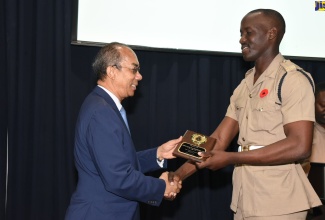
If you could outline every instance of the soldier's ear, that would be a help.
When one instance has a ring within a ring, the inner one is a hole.
[[[276,38],[278,33],[278,32],[277,28],[273,27],[268,31],[269,35],[269,39],[272,40]]]

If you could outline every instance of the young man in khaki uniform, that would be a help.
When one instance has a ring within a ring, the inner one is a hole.
[[[197,169],[208,168],[212,170],[216,170],[231,164],[235,165],[233,176],[233,192],[231,205],[235,220],[291,220],[306,219],[307,212],[311,207],[320,206],[321,202],[308,180],[299,162],[310,156],[313,136],[313,125],[315,120],[314,101],[314,85],[311,75],[283,57],[279,51],[279,46],[285,32],[285,22],[281,14],[271,9],[259,9],[250,12],[242,19],[240,29],[241,35],[240,42],[244,61],[254,61],[256,66],[247,72],[245,78],[235,90],[230,100],[230,104],[225,117],[211,136],[217,139],[216,144],[211,152],[200,154],[207,158],[205,162],[197,163],[186,163],[174,173],[183,180]],[[232,140],[239,133],[238,152],[225,152]]]

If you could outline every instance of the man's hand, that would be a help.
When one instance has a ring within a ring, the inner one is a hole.
[[[169,180],[170,184],[174,185],[175,184],[182,184],[182,181],[180,177],[177,173],[173,172],[169,172],[168,175],[168,182]]]
[[[172,159],[176,157],[172,154],[178,143],[180,143],[182,139],[182,137],[181,135],[178,139],[174,139],[167,142],[158,147],[157,152],[157,157],[159,160],[168,159]]]
[[[166,190],[165,188],[164,198],[171,201],[175,199],[177,194],[181,191],[180,190],[182,187],[181,181],[175,176],[174,179],[170,177],[169,177],[169,173],[168,172],[164,172],[159,178],[164,180],[166,184]],[[169,180],[169,178],[171,178],[172,181]],[[177,182],[175,181],[178,180]]]
[[[217,170],[226,166],[229,165],[229,160],[228,160],[231,153],[220,150],[213,149],[212,151],[206,152],[199,152],[198,154],[203,157],[206,158],[205,161],[196,163],[196,167],[199,169],[207,168],[211,170]]]

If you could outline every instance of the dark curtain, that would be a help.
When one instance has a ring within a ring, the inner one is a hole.
[[[37,1],[1,0],[0,29],[1,51],[0,98],[1,102],[0,115],[0,190],[1,201],[0,219],[15,220],[56,220],[63,219],[72,193],[76,185],[77,178],[73,162],[73,141],[75,121],[82,101],[95,85],[95,79],[91,70],[91,63],[99,48],[87,46],[70,45],[71,2],[62,0],[41,0]],[[168,52],[135,50],[140,61],[143,78],[139,85],[135,96],[124,101],[133,138],[138,150],[155,147],[170,139],[176,138],[188,129],[205,134],[212,133],[224,116],[232,91],[238,84],[251,64],[243,62],[241,56],[225,56],[208,54],[184,53],[178,51]],[[174,202],[164,201],[160,207],[152,207],[141,203],[141,219],[178,219],[231,220],[230,202],[232,189],[231,178],[233,167],[229,166],[217,171],[201,170],[184,181],[182,191]],[[325,80],[325,63],[320,61],[297,60],[297,64],[312,73],[316,82]],[[9,174],[7,208],[5,208],[7,129],[9,146],[8,158],[8,170]],[[169,161],[168,170],[175,170],[185,161],[180,158]],[[229,151],[236,150],[236,140],[230,146]],[[149,175],[159,175],[158,172]]]
[[[7,88],[6,59],[5,26],[4,24],[5,20],[4,11],[5,13],[4,7],[2,7],[4,4],[3,0],[0,0],[0,219],[5,219],[5,213],[6,191],[6,174],[7,152],[7,104],[8,106],[7,97]]]
[[[0,13],[4,18],[6,50],[6,69],[8,101],[4,103],[8,108],[7,120],[9,149],[8,154],[8,196],[6,214],[6,219],[13,220],[31,219],[29,220],[63,219],[70,195],[75,183],[70,180],[74,175],[71,146],[73,145],[73,129],[71,121],[69,86],[69,76],[71,64],[70,53],[70,34],[71,24],[70,1],[60,0],[36,0],[32,1],[18,0],[5,0],[3,6],[4,14]]]

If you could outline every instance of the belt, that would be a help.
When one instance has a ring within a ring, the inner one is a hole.
[[[238,148],[238,152],[246,151],[255,150],[263,147],[265,146],[255,145],[245,145],[243,146],[239,146]]]

